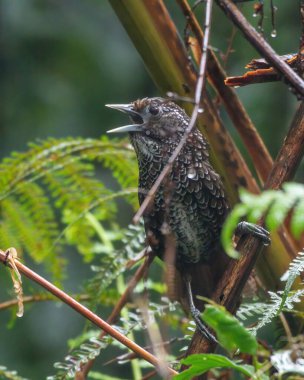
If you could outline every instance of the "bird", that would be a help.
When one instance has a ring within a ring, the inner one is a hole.
[[[230,260],[221,247],[220,242],[220,235],[225,220],[230,210],[229,204],[221,178],[212,165],[210,159],[208,142],[200,131],[194,127],[177,157],[173,163],[169,173],[156,192],[153,199],[144,212],[143,216],[147,240],[154,253],[177,270],[175,275],[177,279],[174,284],[184,309],[189,309],[202,332],[210,339],[214,339],[213,335],[200,322],[198,316],[203,307],[203,302],[197,299],[197,295],[210,297],[223,271]],[[128,104],[110,104],[106,106],[128,114],[131,120],[131,124],[108,131],[108,133],[128,133],[137,157],[139,172],[138,195],[140,205],[144,201],[145,197],[168,162],[188,127],[190,119],[184,109],[170,99],[158,97],[139,99]],[[267,235],[267,231],[257,225],[257,229],[251,228],[259,235]],[[244,223],[241,229],[245,229]]]

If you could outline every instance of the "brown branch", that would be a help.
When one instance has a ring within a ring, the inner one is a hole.
[[[259,83],[263,83],[273,81],[280,81],[280,76],[274,68],[270,66],[268,62],[263,59],[254,59],[244,67],[253,71],[247,72],[241,76],[227,77],[225,80],[225,86],[242,86]],[[298,54],[288,54],[279,57],[293,69],[298,69]]]
[[[227,87],[224,82],[227,76],[224,70],[221,66],[214,52],[209,49],[209,52],[207,66],[207,77],[217,92],[224,104],[228,114],[242,139],[251,157],[257,172],[263,181],[266,180],[273,163],[272,159],[264,143],[253,124],[246,111],[239,99],[234,89]],[[203,38],[203,33],[197,20],[186,0],[176,0],[187,19],[192,31],[201,46]],[[200,59],[197,53],[196,59],[199,63]]]
[[[233,2],[229,0],[216,0],[218,5],[226,14],[239,29],[240,29],[247,39],[256,49],[277,71],[284,78],[285,78],[289,85],[293,87],[295,91],[299,96],[300,98],[304,98],[304,81],[283,61],[280,58],[272,48],[265,40],[247,20],[245,17]]]
[[[118,341],[136,353],[142,358],[158,368],[161,364],[156,357],[129,339],[111,326],[87,308],[68,295],[64,292],[17,260],[14,260],[16,266],[20,273],[21,273],[31,280],[37,283],[83,316]],[[8,265],[7,256],[6,252],[0,251],[0,260],[4,265]],[[169,377],[177,372],[168,367],[166,376]]]
[[[203,39],[202,48],[202,55],[200,63],[198,79],[197,80],[194,99],[195,101],[192,113],[189,124],[185,131],[185,132],[178,145],[169,159],[166,165],[149,191],[145,199],[138,210],[133,219],[133,223],[138,223],[140,218],[153,198],[157,190],[164,179],[168,174],[173,164],[183,147],[187,141],[188,137],[195,125],[200,109],[200,102],[205,82],[206,67],[207,63],[208,47],[210,32],[211,23],[212,5],[213,0],[207,0],[206,4],[205,21],[205,34]]]
[[[41,294],[35,294],[37,295],[27,296],[23,297],[22,300],[24,304],[29,303],[39,302],[48,301],[57,301],[56,297],[53,296],[48,294],[43,295]],[[13,299],[4,302],[0,304],[0,311],[3,310],[13,307],[18,305],[18,301],[17,299]],[[80,301],[85,301],[90,299],[89,295],[84,294],[82,295],[76,295],[72,297]]]
[[[214,292],[212,298],[214,301],[226,307],[226,309],[233,313],[236,311],[242,291],[263,247],[263,245],[259,239],[251,236],[241,238],[237,246],[237,250],[242,254],[240,260],[236,261],[230,261],[228,268],[224,273],[220,282]],[[267,181],[265,185],[265,189],[277,189],[286,181],[292,178],[304,154],[304,103],[301,103],[297,111],[286,138],[282,147],[275,161]],[[200,352],[211,352],[215,347],[211,342],[202,337],[200,333],[196,332],[189,347],[188,354]]]
[[[236,87],[246,86],[248,85],[264,83],[268,82],[279,81],[280,77],[274,69],[258,69],[258,70],[246,72],[244,75],[240,76],[227,77],[225,81],[225,85],[227,86]]]
[[[125,291],[120,298],[107,320],[107,324],[113,324],[119,316],[121,311],[128,301],[134,289],[138,283],[145,275],[154,258],[153,252],[148,252],[148,255],[145,260],[137,270],[132,278],[129,283]],[[75,379],[80,380],[85,379],[87,375],[91,369],[93,365],[95,360],[93,359],[86,363],[80,371],[76,374]],[[105,330],[99,335],[99,339],[102,339],[106,334]]]
[[[267,189],[279,189],[283,181],[284,182],[292,179],[301,161],[304,154],[304,102],[301,102],[295,115],[283,144],[277,156],[272,169],[266,182],[264,188]]]

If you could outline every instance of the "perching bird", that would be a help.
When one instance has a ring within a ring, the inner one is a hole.
[[[194,128],[177,158],[174,162],[170,172],[159,188],[149,206],[144,213],[144,221],[147,238],[152,249],[157,255],[168,263],[174,263],[183,278],[191,278],[191,288],[194,295],[210,296],[213,289],[229,259],[220,247],[220,235],[222,226],[229,210],[229,206],[224,191],[222,181],[210,163],[207,141],[198,129]],[[162,98],[145,98],[126,105],[119,104],[107,105],[110,107],[126,113],[130,116],[132,124],[108,131],[114,133],[128,132],[137,156],[139,168],[139,200],[141,204],[180,141],[189,123],[190,119],[183,109],[173,102]],[[183,305],[190,304],[185,281],[179,296]],[[201,310],[202,304],[193,297],[196,306]]]

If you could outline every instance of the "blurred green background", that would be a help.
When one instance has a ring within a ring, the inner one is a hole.
[[[81,136],[86,137],[99,137],[108,129],[118,126],[125,121],[124,117],[104,107],[105,103],[125,103],[141,97],[159,95],[139,56],[106,0],[0,0],[1,33],[0,40],[1,95],[0,154],[2,158],[17,150],[26,150],[28,142],[49,137]],[[16,370],[25,377],[32,379],[42,379],[55,372],[52,366],[55,361],[62,360],[67,352],[66,340],[77,336],[83,325],[82,318],[66,307],[51,303],[39,303],[28,309],[22,319],[15,321],[13,328],[9,329],[12,314],[8,311],[0,312],[0,364]],[[286,86],[279,82],[242,88],[237,90],[249,114],[256,125],[273,157],[276,155],[296,109],[297,102]],[[278,35],[275,39],[270,37],[271,30],[269,1],[265,1],[265,16],[264,25],[266,37],[279,54],[297,52],[300,33],[300,23],[298,11],[298,1],[277,0],[276,27]],[[226,68],[231,76],[243,73],[245,64],[258,55],[241,34],[237,32]],[[227,41],[232,31],[232,27],[215,5],[213,18],[211,44],[219,54],[226,52]],[[77,292],[79,283],[86,277],[88,269],[82,266],[80,258],[73,252],[67,252],[73,262],[68,268],[69,279],[65,288],[69,293]],[[186,22],[174,0],[167,0],[167,4],[174,19],[179,26],[182,34]],[[0,278],[0,303],[14,296],[7,289],[7,277],[2,270]],[[253,24],[257,25],[257,19],[252,17],[252,2],[243,6],[244,11]],[[224,112],[222,116],[243,151],[239,140]],[[120,372],[124,369],[119,367],[113,375],[125,377]],[[298,170],[297,178],[303,181],[303,170]],[[43,268],[33,266],[43,275]],[[202,10],[197,13],[202,17]],[[125,218],[131,220],[131,215]]]

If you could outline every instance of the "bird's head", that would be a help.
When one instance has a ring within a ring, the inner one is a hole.
[[[185,130],[189,122],[189,118],[183,109],[171,101],[159,97],[155,98],[146,98],[137,100],[129,104],[109,104],[105,106],[127,113],[133,123],[131,124],[110,130],[106,133],[121,133],[126,132],[130,133],[133,138],[136,137],[154,141],[160,143],[169,139],[181,136]]]

